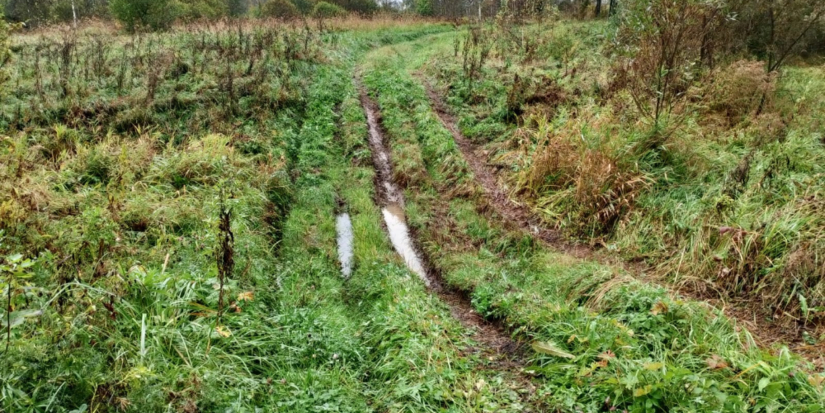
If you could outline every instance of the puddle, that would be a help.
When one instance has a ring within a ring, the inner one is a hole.
[[[376,177],[377,200],[382,211],[392,245],[396,251],[402,258],[410,270],[420,277],[427,287],[433,287],[433,282],[430,278],[421,258],[415,249],[409,228],[406,223],[404,209],[404,200],[402,192],[392,179],[392,167],[390,157],[390,152],[385,145],[379,125],[379,120],[374,105],[366,96],[362,94],[362,103],[365,109],[368,124],[369,140]]]
[[[431,287],[431,284],[421,260],[414,248],[410,235],[409,229],[406,224],[403,216],[403,212],[396,205],[392,205],[381,210],[386,224],[391,242],[397,252],[404,260],[409,269],[415,273],[420,277],[427,287]]]
[[[397,186],[392,182],[392,168],[388,149],[384,144],[381,131],[379,129],[379,121],[375,112],[371,105],[365,99],[364,103],[368,126],[369,140],[372,154],[373,162],[377,177],[381,185],[380,189],[379,198],[384,206],[393,204],[403,206],[403,197],[401,192]]]
[[[338,252],[338,256],[341,266],[342,276],[347,279],[351,276],[352,270],[353,248],[353,232],[351,220],[348,213],[338,214],[336,218],[336,225]]]

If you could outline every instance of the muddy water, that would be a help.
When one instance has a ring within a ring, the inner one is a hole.
[[[351,220],[349,214],[344,213],[337,215],[336,220],[337,243],[338,249],[338,255],[341,266],[341,273],[344,278],[350,278],[352,271],[353,245],[353,233]]]
[[[362,103],[365,108],[368,123],[369,143],[371,149],[373,162],[377,175],[379,194],[378,192],[379,202],[385,207],[391,205],[397,205],[403,211],[404,202],[402,193],[392,179],[392,168],[389,154],[391,154],[384,142],[382,133],[379,127],[379,122],[376,109],[373,104],[366,96],[362,96]]]
[[[442,280],[437,268],[432,267],[416,247],[415,234],[410,231],[405,218],[403,193],[393,180],[390,152],[384,142],[377,107],[361,88],[361,101],[367,116],[369,131],[369,141],[375,172],[376,203],[380,206],[392,244],[411,271],[417,274],[432,292],[438,296],[449,308],[451,315],[464,326],[474,331],[472,337],[480,346],[474,349],[501,369],[511,371],[517,378],[521,374],[520,369],[523,364],[523,347],[511,339],[503,326],[489,322],[474,310],[468,295],[450,288]],[[528,379],[523,377],[526,388],[534,390]]]
[[[424,282],[427,287],[431,287],[432,283],[428,277],[426,270],[420,258],[413,245],[408,228],[404,220],[403,211],[395,205],[381,209],[386,224],[390,239],[396,251],[404,260],[409,269],[418,275]]]
[[[392,179],[392,169],[390,157],[390,152],[385,143],[380,128],[376,109],[371,101],[363,94],[362,101],[367,117],[369,136],[369,145],[371,149],[373,162],[376,173],[376,180],[377,200],[382,209],[382,213],[392,245],[396,251],[402,258],[410,270],[420,277],[427,287],[433,287],[434,283],[428,272],[420,255],[415,247],[407,225],[404,210],[404,200],[402,192]]]

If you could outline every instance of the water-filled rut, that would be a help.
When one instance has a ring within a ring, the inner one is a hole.
[[[403,192],[393,180],[391,156],[384,137],[378,107],[368,95],[364,87],[359,84],[362,105],[366,114],[369,132],[369,144],[375,171],[376,202],[382,211],[389,237],[395,249],[404,260],[409,269],[420,277],[428,288],[438,296],[449,308],[452,316],[473,332],[473,339],[482,346],[481,350],[502,369],[519,372],[521,354],[518,343],[511,339],[502,326],[484,319],[472,307],[469,297],[464,293],[448,287],[441,278],[438,269],[431,265],[427,258],[417,246],[415,236],[406,223]]]
[[[348,213],[341,213],[336,216],[336,224],[337,240],[339,263],[340,261],[342,276],[345,278],[350,278],[352,271],[353,247],[353,238],[354,238],[351,219]]]

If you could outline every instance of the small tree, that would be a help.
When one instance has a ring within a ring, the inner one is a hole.
[[[287,20],[294,19],[300,16],[301,14],[298,8],[291,2],[287,0],[269,0],[261,6],[261,15],[265,17],[272,17]]]
[[[347,14],[346,10],[338,6],[324,1],[319,1],[315,6],[312,11],[312,15],[314,18],[321,19],[331,18],[343,16]]]
[[[668,118],[674,107],[682,98],[693,80],[702,55],[703,42],[712,25],[707,24],[707,20],[717,15],[711,0],[636,0],[627,2],[622,14],[623,25],[619,35],[625,54],[623,64],[627,77],[628,89],[640,113],[651,120],[659,138],[664,135],[659,133],[663,118]]]
[[[433,4],[432,0],[417,0],[414,4],[414,9],[416,13],[422,16],[434,16],[434,11]]]
[[[153,30],[160,30],[168,28],[178,16],[179,12],[177,5],[173,0],[111,0],[109,4],[112,15],[122,23],[128,31],[133,32],[138,29],[142,29],[147,28]]]

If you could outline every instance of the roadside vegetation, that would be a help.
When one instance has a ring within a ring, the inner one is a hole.
[[[717,3],[660,1],[629,1],[610,21],[582,22],[550,16],[539,24],[513,27],[505,22],[475,27],[443,47],[426,71],[460,119],[461,130],[476,144],[511,196],[528,202],[549,226],[631,260],[646,262],[656,274],[701,297],[720,298],[753,312],[759,322],[780,325],[790,339],[820,348],[825,301],[822,204],[825,147],[818,119],[822,108],[823,74],[818,53],[823,38],[822,7],[788,2],[778,16],[788,30],[768,29],[765,16],[775,11],[771,2]],[[737,20],[725,20],[735,12]]]
[[[671,296],[666,289],[642,282],[623,270],[586,259],[576,259],[541,244],[529,234],[509,227],[490,207],[449,134],[432,111],[425,90],[412,74],[438,46],[450,47],[455,34],[450,33],[372,52],[366,82],[380,100],[383,120],[393,148],[397,180],[406,184],[408,217],[427,255],[449,285],[466,293],[479,313],[506,324],[517,337],[533,345],[532,363],[524,368],[536,377],[539,396],[550,411],[603,411],[612,409],[634,411],[768,411],[786,408],[790,411],[820,411],[824,400],[818,383],[821,376],[784,349],[772,354],[762,351],[748,334],[743,334],[719,310]]]
[[[262,411],[415,412],[822,412],[825,405],[825,222],[823,213],[825,142],[819,114],[825,109],[825,73],[822,66],[825,7],[800,0],[731,0],[497,1],[243,0],[5,0],[0,32],[0,412]],[[409,242],[403,258],[396,252],[398,229]]]

